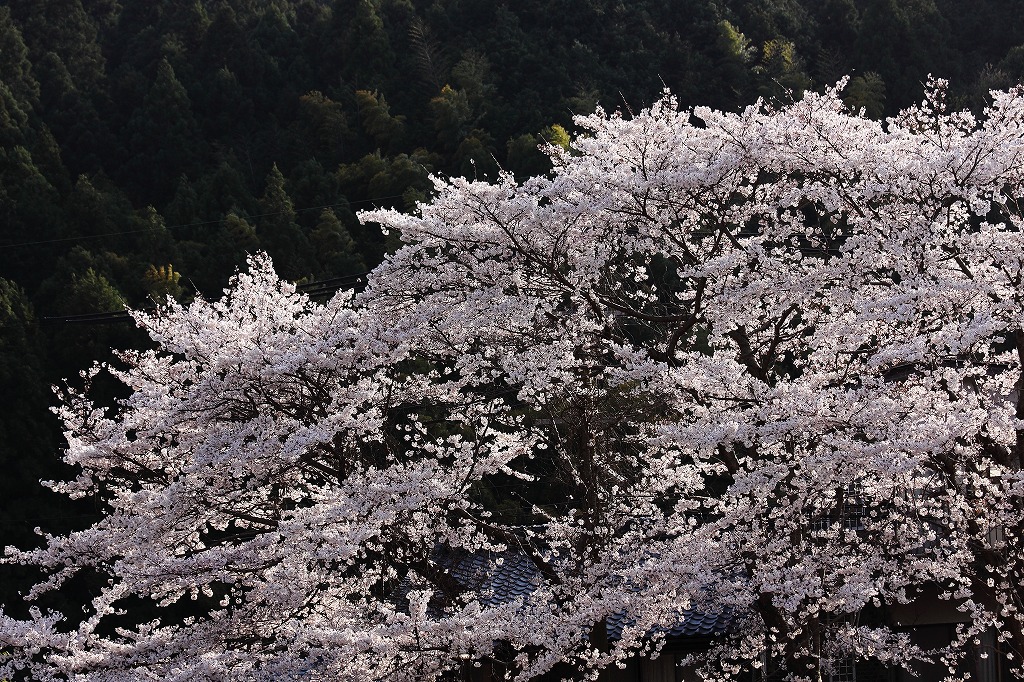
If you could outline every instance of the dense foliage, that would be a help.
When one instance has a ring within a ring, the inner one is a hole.
[[[0,672],[42,679],[221,679],[430,680],[482,660],[528,680],[565,664],[589,673],[650,647],[685,607],[732,614],[732,628],[697,658],[707,679],[728,680],[745,668],[767,665],[786,680],[815,681],[850,659],[897,665],[940,659],[954,675],[975,638],[994,629],[1019,670],[1024,649],[1024,466],[1024,325],[1024,253],[1017,190],[1024,182],[1024,89],[996,93],[981,117],[947,110],[947,85],[937,80],[923,102],[882,124],[852,113],[833,89],[778,108],[753,106],[735,115],[708,108],[681,111],[669,95],[632,118],[598,113],[575,121],[584,131],[567,150],[551,144],[554,173],[524,181],[435,180],[435,197],[412,214],[382,209],[360,214],[399,233],[405,245],[372,271],[366,290],[317,304],[277,277],[265,256],[255,258],[222,299],[134,315],[158,348],[120,354],[118,363],[88,372],[90,381],[108,373],[131,392],[110,409],[92,400],[90,390],[66,392],[61,411],[76,477],[54,490],[101,501],[104,517],[83,531],[48,537],[46,547],[7,555],[47,574],[29,595],[36,600],[85,574],[100,578],[84,617],[35,609],[27,621],[0,615],[0,640],[10,648]],[[498,604],[452,577],[443,555],[508,549],[528,558],[538,572],[536,591]],[[869,611],[903,605],[930,590],[963,620],[951,647],[927,651]],[[605,621],[622,619],[622,637],[607,641]],[[486,489],[514,503],[497,509]]]
[[[760,97],[787,102],[787,91],[818,90],[847,73],[854,75],[841,97],[876,120],[918,100],[927,72],[948,75],[952,105],[981,110],[990,87],[1007,87],[1024,76],[1024,17],[1012,0],[920,0],[741,0],[517,2],[396,0],[170,0],[128,3],[117,0],[7,0],[0,3],[0,400],[1,545],[33,546],[36,526],[58,534],[90,524],[104,509],[94,501],[67,502],[39,489],[37,481],[75,475],[57,460],[61,429],[47,410],[54,400],[47,387],[110,355],[110,347],[145,347],[150,341],[128,325],[42,323],[47,318],[147,306],[151,300],[213,298],[248,254],[267,250],[280,274],[293,282],[354,275],[375,266],[398,241],[355,219],[358,210],[378,206],[409,210],[434,191],[428,174],[497,180],[500,167],[523,179],[552,169],[539,143],[568,147],[572,113],[643,107],[667,84],[681,103],[735,111]],[[13,614],[27,615],[15,592],[31,585],[31,575],[0,566],[0,600]],[[109,403],[125,390],[99,376],[93,388],[97,401]],[[84,577],[52,602],[79,601],[95,587]],[[514,502],[499,492],[490,495],[487,507],[516,515]]]

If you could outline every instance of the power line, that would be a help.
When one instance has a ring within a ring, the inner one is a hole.
[[[295,287],[297,291],[311,297],[316,298],[334,293],[342,289],[354,289],[364,285],[369,271],[359,273],[300,284]],[[131,322],[132,318],[127,310],[80,314],[73,314],[58,316],[46,316],[40,319],[44,323],[83,324],[105,324]],[[155,309],[150,307],[143,310],[151,311]]]
[[[98,234],[22,242],[9,244],[0,244],[0,249],[89,240],[113,236],[118,236],[158,231],[162,229],[171,230],[186,227],[199,227],[207,225],[225,223],[227,219],[222,218],[214,220],[168,225],[132,230],[121,231]],[[303,208],[292,209],[292,213],[301,213],[329,208],[359,204],[375,203],[389,199],[402,198],[403,195],[390,195],[372,199],[348,201]],[[237,217],[255,219],[285,214],[289,212],[285,210]]]

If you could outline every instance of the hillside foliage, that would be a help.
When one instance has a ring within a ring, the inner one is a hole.
[[[947,83],[932,80],[922,102],[881,123],[851,111],[835,87],[774,108],[760,103],[735,114],[706,107],[682,110],[670,94],[633,116],[601,112],[578,118],[570,146],[548,145],[553,173],[520,181],[507,172],[492,181],[434,178],[433,199],[411,212],[377,208],[358,217],[397,233],[403,245],[369,274],[366,289],[317,303],[277,277],[266,255],[254,257],[221,299],[134,313],[156,348],[125,353],[85,374],[87,388],[64,390],[60,410],[73,477],[49,485],[55,492],[96,501],[101,518],[83,530],[47,536],[43,548],[7,551],[7,560],[45,574],[27,596],[39,604],[78,580],[93,587],[84,615],[33,608],[27,617],[0,613],[1,673],[45,680],[206,679],[434,680],[484,661],[523,681],[568,668],[585,677],[654,647],[686,609],[730,615],[731,627],[695,658],[705,679],[725,681],[758,666],[791,682],[819,680],[850,659],[894,666],[939,661],[955,676],[980,634],[994,630],[1018,675],[1024,649],[1024,394],[1024,225],[1017,194],[1024,181],[1024,89],[996,92],[980,116],[949,108]],[[453,576],[450,557],[482,554],[525,558],[537,572],[534,591],[498,603]],[[962,620],[950,647],[924,649],[876,613],[933,592]],[[122,386],[112,405],[102,378]],[[605,635],[611,618],[623,623],[619,637]]]

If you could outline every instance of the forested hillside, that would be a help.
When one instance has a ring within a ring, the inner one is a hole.
[[[375,206],[410,209],[430,191],[429,173],[494,178],[501,168],[522,177],[547,171],[538,144],[567,144],[573,113],[642,107],[668,86],[684,106],[702,104],[733,111],[757,100],[789,97],[852,74],[845,96],[849,104],[881,118],[918,99],[928,72],[950,78],[957,104],[981,107],[990,88],[1010,86],[1024,77],[1024,20],[1013,0],[634,0],[515,0],[152,0],[14,0],[0,4],[0,464],[0,544],[29,545],[34,527],[59,530],[79,524],[95,511],[42,495],[37,480],[62,476],[55,456],[61,436],[49,413],[50,385],[141,340],[130,325],[72,324],[46,318],[112,311],[171,295],[179,299],[217,294],[249,252],[267,250],[282,276],[305,282],[358,274],[379,263],[390,246],[386,236],[358,224],[354,211]]]

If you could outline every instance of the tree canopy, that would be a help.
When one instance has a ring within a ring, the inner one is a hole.
[[[86,615],[34,609],[29,618],[0,615],[0,675],[52,679],[432,679],[485,660],[528,680],[567,664],[587,675],[653,647],[686,609],[732,614],[733,627],[698,658],[706,679],[724,680],[761,665],[790,680],[815,680],[851,658],[899,666],[940,659],[954,675],[977,635],[994,628],[1020,666],[1024,644],[1019,575],[1024,571],[1024,399],[1022,393],[1024,261],[1018,191],[1024,181],[1024,89],[996,92],[980,116],[949,107],[947,83],[932,81],[922,102],[881,123],[849,109],[838,89],[733,113],[708,108],[682,109],[670,94],[632,117],[600,111],[574,120],[581,131],[567,147],[548,145],[553,173],[520,181],[508,172],[493,179],[434,178],[433,199],[410,213],[385,208],[359,214],[397,234],[404,245],[370,273],[365,290],[316,303],[276,276],[267,256],[256,256],[221,299],[134,313],[157,347],[124,353],[87,373],[91,383],[111,375],[129,393],[109,408],[85,390],[66,389],[60,413],[77,476],[53,489],[97,501],[104,515],[85,530],[50,536],[40,549],[7,550],[7,561],[41,568],[46,577],[28,594],[35,601],[83,576],[97,585]],[[452,576],[445,554],[514,552],[536,567],[535,591],[497,604]],[[949,649],[924,650],[870,612],[907,603],[928,590],[959,611],[963,624]],[[603,637],[610,617],[624,622],[619,638]]]

